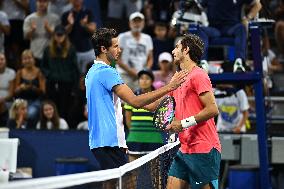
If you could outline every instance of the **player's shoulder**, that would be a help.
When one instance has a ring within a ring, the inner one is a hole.
[[[195,66],[191,73],[192,76],[197,77],[209,77],[205,70],[197,66]]]

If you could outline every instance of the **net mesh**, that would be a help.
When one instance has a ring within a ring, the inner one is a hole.
[[[0,184],[1,189],[48,189],[64,188],[73,189],[161,189],[166,188],[168,173],[171,163],[179,147],[179,141],[174,143],[168,144],[142,157],[119,168],[107,170],[82,173],[52,177],[44,178],[34,179],[23,181],[17,181],[11,182],[7,184],[2,185]]]

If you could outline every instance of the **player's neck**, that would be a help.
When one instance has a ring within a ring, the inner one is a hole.
[[[106,56],[100,56],[100,55],[96,57],[96,61],[101,61],[109,65],[111,64],[109,60],[108,60]]]
[[[181,62],[180,66],[181,70],[188,70],[190,73],[194,67],[198,65],[197,64],[191,60],[186,60],[182,62]]]

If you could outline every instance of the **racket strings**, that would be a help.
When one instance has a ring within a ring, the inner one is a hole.
[[[160,105],[162,105],[157,109],[157,113],[155,121],[155,125],[159,128],[163,130],[164,130],[166,126],[170,123],[173,118],[174,114],[174,107],[173,103],[174,103],[170,98],[166,98]]]

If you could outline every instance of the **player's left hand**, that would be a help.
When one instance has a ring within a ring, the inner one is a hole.
[[[166,127],[166,130],[172,131],[176,133],[180,132],[184,129],[183,128],[181,124],[181,121],[174,118],[174,119],[171,123],[171,124]]]

